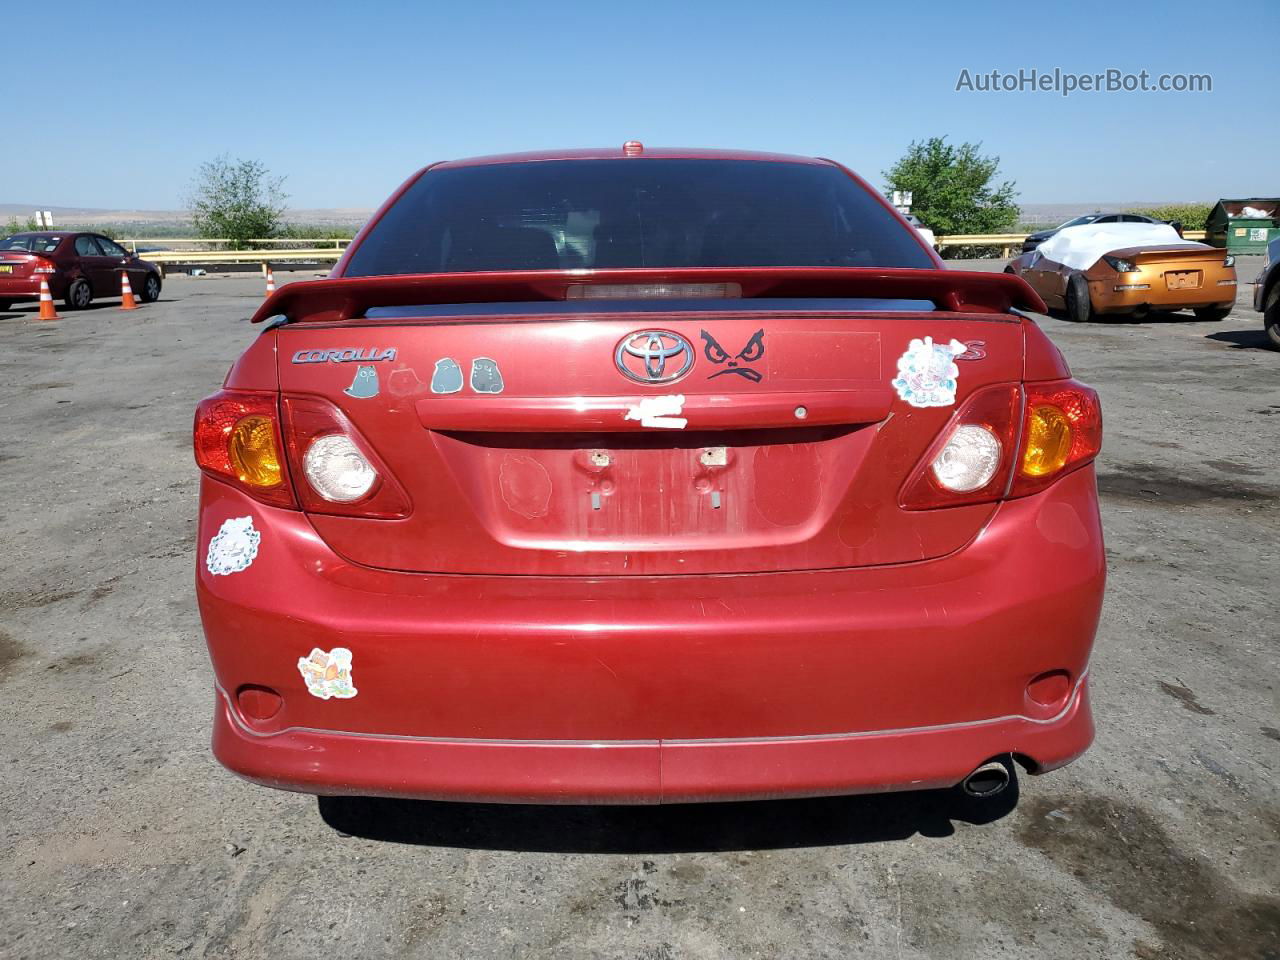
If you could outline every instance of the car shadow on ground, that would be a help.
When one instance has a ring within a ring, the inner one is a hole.
[[[1173,324],[1205,323],[1214,321],[1200,320],[1192,311],[1153,311],[1140,315],[1122,313],[1114,314],[1096,314],[1086,321],[1076,321],[1064,311],[1054,309],[1049,312],[1050,316],[1065,322],[1082,325],[1127,326],[1139,326]]]
[[[1207,339],[1229,344],[1238,349],[1253,349],[1273,351],[1276,349],[1263,329],[1252,329],[1250,330],[1218,331],[1205,335]]]
[[[651,806],[512,805],[349,797],[320,797],[317,804],[323,821],[340,834],[387,842],[449,848],[556,853],[656,854],[804,848],[903,840],[916,835],[937,838],[952,836],[956,822],[981,825],[998,821],[1014,809],[1019,798],[1016,776],[1002,793],[985,801],[971,798],[954,789],[846,797]]]
[[[88,314],[104,310],[121,310],[119,301],[92,302],[88,306],[76,309],[70,309],[60,302],[55,301],[55,310],[61,319],[69,319],[79,315]],[[17,319],[36,319],[39,311],[38,303],[31,302],[22,305],[0,310],[0,320]],[[153,305],[171,302],[176,299],[163,297],[151,303],[139,303],[139,310]]]

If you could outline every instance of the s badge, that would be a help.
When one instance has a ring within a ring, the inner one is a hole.
[[[708,362],[722,367],[709,375],[706,379],[712,379],[728,374],[736,374],[754,383],[762,382],[763,375],[760,371],[749,365],[757,362],[763,358],[765,351],[763,328],[754,333],[741,350],[732,355],[706,330],[701,330],[701,337],[704,343],[704,354]]]

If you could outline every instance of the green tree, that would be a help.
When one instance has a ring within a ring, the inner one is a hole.
[[[35,219],[29,217],[24,221],[20,221],[12,215],[4,226],[0,226],[0,238],[8,236],[12,234],[23,232],[32,232],[42,229]]]
[[[194,227],[201,237],[230,238],[236,248],[242,247],[248,239],[271,237],[280,225],[287,197],[282,188],[285,177],[272,177],[265,165],[257,160],[232,159],[225,155],[199,165],[188,204]]]
[[[1017,222],[1021,210],[1015,202],[1017,192],[1012,181],[994,182],[998,175],[999,157],[980,155],[981,143],[948,144],[945,137],[935,137],[922,141],[912,141],[905,155],[882,175],[891,190],[912,191],[911,212],[938,235],[997,233],[1006,231]],[[970,248],[944,247],[945,256],[974,255]]]

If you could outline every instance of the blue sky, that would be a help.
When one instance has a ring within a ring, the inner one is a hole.
[[[58,4],[56,18],[36,3],[6,4],[10,74],[32,49],[50,51],[18,71],[17,101],[6,99],[9,139],[0,164],[0,202],[163,210],[181,206],[196,165],[219,154],[259,159],[283,176],[294,207],[371,207],[415,169],[435,159],[547,147],[613,145],[634,137],[650,144],[747,148],[822,155],[841,160],[874,182],[912,140],[935,135],[982,142],[1028,203],[1196,199],[1280,193],[1280,135],[1276,132],[1273,40],[1280,32],[1280,2],[1236,0],[1230,3],[901,3],[897,4],[697,2],[384,3],[232,3]],[[956,93],[959,74],[1034,68],[1082,73],[1106,70],[1212,74],[1212,93]]]

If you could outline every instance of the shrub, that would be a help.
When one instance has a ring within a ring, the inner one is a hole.
[[[1126,212],[1135,213],[1166,221],[1179,221],[1185,230],[1204,230],[1213,205],[1205,203],[1183,203],[1145,208],[1129,208]]]

